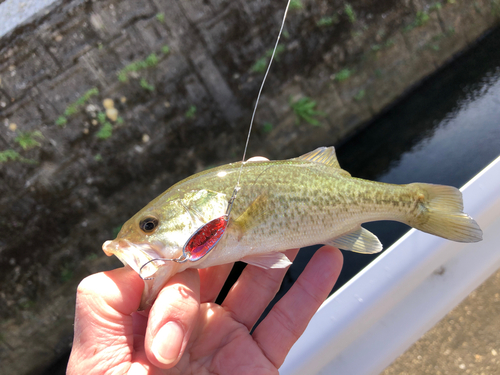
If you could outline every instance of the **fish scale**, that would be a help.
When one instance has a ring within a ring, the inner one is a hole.
[[[202,268],[239,261],[266,268],[282,268],[291,264],[282,252],[290,248],[304,247],[317,244],[330,244],[343,249],[363,253],[381,252],[382,247],[376,236],[361,227],[361,223],[378,220],[396,220],[426,232],[456,241],[473,242],[481,240],[483,234],[476,222],[462,211],[463,205],[460,191],[454,187],[417,183],[405,185],[395,185],[354,178],[339,166],[333,146],[315,150],[298,158],[282,161],[265,161],[229,164],[196,174],[176,184],[159,196],[126,222],[115,240],[106,242],[102,247],[106,254],[116,256],[143,276],[147,264],[147,277],[141,307],[151,304],[164,283],[174,274],[188,268]],[[209,237],[216,230],[205,230],[204,225],[218,218],[223,218],[227,225],[216,240]],[[196,246],[201,245],[202,252],[192,261],[185,250],[195,232]],[[234,188],[239,178],[241,188],[233,201]],[[158,224],[152,231],[142,224],[146,222]],[[227,218],[228,203],[231,209]]]

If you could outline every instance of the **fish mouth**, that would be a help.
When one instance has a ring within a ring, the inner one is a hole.
[[[148,243],[136,244],[124,239],[117,239],[104,242],[102,249],[107,256],[115,255],[124,265],[128,265],[144,279],[153,277],[161,265],[165,265],[165,262],[161,260],[161,253],[159,248],[153,244]]]
[[[137,244],[124,239],[117,239],[104,242],[102,247],[107,256],[116,255],[125,266],[129,266],[143,278],[144,282],[144,288],[138,310],[146,310],[153,304],[158,294],[168,279],[176,273],[181,268],[179,263],[166,260],[162,260],[161,255],[162,246],[149,243]]]

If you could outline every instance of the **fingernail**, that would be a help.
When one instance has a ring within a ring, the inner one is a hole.
[[[159,330],[153,341],[152,347],[152,351],[158,361],[164,364],[170,364],[176,360],[180,351],[183,339],[183,331],[177,323],[173,322],[168,322]]]

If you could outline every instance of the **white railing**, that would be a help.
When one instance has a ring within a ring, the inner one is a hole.
[[[462,188],[465,205],[464,211],[476,219],[484,233],[483,241],[472,244],[464,244],[452,242],[414,230],[410,231],[390,248],[328,299],[313,318],[304,334],[293,347],[279,373],[283,375],[334,374],[349,375],[378,374],[432,327],[463,299],[500,267],[500,156]]]

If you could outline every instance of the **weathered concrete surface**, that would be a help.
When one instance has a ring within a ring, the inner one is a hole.
[[[0,38],[2,37],[16,28],[29,22],[35,18],[42,16],[38,13],[42,12],[46,13],[50,12],[51,6],[55,6],[59,0],[22,0],[24,1],[16,0],[0,0]]]
[[[256,64],[272,46],[284,5],[275,1],[63,0],[56,9],[6,35],[0,42],[0,154],[0,221],[0,373],[34,373],[67,349],[71,338],[75,286],[84,275],[118,264],[103,258],[100,246],[133,213],[177,180],[211,165],[239,159],[253,104],[262,76]],[[262,99],[250,147],[250,155],[262,154],[276,159],[299,155],[321,145],[338,143],[406,91],[498,22],[499,0],[456,1],[392,0],[352,0],[353,15],[347,13],[344,1],[302,1],[303,8],[290,11],[279,59],[274,65]],[[307,96],[317,101],[319,127],[297,120],[289,102]],[[112,98],[120,120],[106,118],[103,99]]]
[[[500,270],[473,292],[434,327],[429,331],[383,372],[383,375],[405,375],[422,374],[445,375],[465,374],[484,375],[500,374]]]

